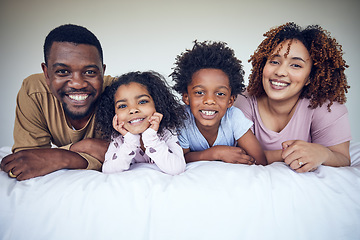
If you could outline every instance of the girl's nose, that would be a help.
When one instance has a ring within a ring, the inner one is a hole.
[[[215,104],[215,100],[213,96],[209,95],[208,95],[204,97],[204,104],[210,105]]]

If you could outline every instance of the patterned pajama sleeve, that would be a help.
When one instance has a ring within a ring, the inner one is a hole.
[[[186,165],[182,149],[179,143],[177,136],[168,131],[160,139],[155,130],[148,128],[142,135],[142,139],[146,150],[145,152],[158,167],[164,172],[171,175],[176,175],[184,172]]]
[[[134,135],[128,132],[123,138],[121,135],[112,140],[107,151],[105,155],[105,160],[102,169],[103,173],[114,173],[123,171],[128,170],[137,150],[140,146],[140,135]]]

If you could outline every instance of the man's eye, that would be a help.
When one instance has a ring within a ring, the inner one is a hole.
[[[68,70],[60,69],[62,70],[57,70],[56,73],[61,75],[65,75],[69,74],[69,71]]]
[[[92,70],[88,70],[84,73],[88,75],[92,75],[96,74],[96,72]]]

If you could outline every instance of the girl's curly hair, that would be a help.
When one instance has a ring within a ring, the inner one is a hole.
[[[350,87],[347,83],[347,80],[344,71],[348,66],[342,56],[342,46],[337,43],[336,39],[332,38],[329,32],[316,25],[310,25],[303,29],[294,23],[290,22],[273,29],[264,34],[265,38],[255,51],[250,57],[249,61],[252,65],[252,69],[249,78],[249,83],[247,90],[249,94],[258,97],[266,94],[263,87],[262,82],[263,69],[267,61],[273,56],[275,48],[280,44],[287,40],[297,40],[302,42],[307,49],[312,60],[313,64],[310,75],[310,84],[304,87],[302,92],[299,98],[306,98],[310,99],[310,103],[309,107],[314,108],[321,106],[328,100],[328,111],[330,111],[330,106],[335,102],[342,104],[346,102],[346,97],[345,95]],[[290,45],[287,49],[287,53],[290,51]]]
[[[152,71],[148,71],[146,72],[130,72],[117,78],[110,86],[106,87],[100,98],[96,114],[96,128],[101,134],[103,139],[111,140],[111,137],[115,137],[121,135],[113,127],[112,123],[115,112],[115,104],[114,97],[117,90],[121,85],[126,85],[132,82],[135,82],[145,86],[154,101],[156,111],[164,115],[160,123],[158,133],[162,134],[165,128],[172,131],[183,126],[183,122],[186,117],[184,109],[180,102],[171,92],[163,76],[156,72]]]
[[[244,79],[244,71],[240,60],[236,58],[233,49],[226,46],[227,44],[223,42],[208,42],[210,41],[198,42],[195,39],[193,48],[190,50],[188,49],[176,57],[175,67],[170,75],[175,83],[174,88],[179,94],[187,93],[187,86],[191,83],[193,74],[202,69],[207,69],[211,68],[215,69],[219,69],[226,73],[229,79],[229,83],[231,90],[231,94],[236,96],[236,95],[241,93],[245,90]]]

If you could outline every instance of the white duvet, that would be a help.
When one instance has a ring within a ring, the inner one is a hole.
[[[48,240],[135,239],[195,240],[268,239],[306,239],[340,239],[360,239],[360,143],[351,142],[351,150],[352,166],[339,168],[320,166],[315,172],[300,174],[291,170],[283,163],[276,163],[266,166],[233,165],[221,162],[200,162],[188,164],[185,172],[177,176],[166,175],[150,164],[139,164],[132,166],[131,170],[122,173],[109,175],[89,170],[61,170],[45,176],[19,182],[8,177],[7,173],[0,171],[0,239]],[[5,147],[0,150],[1,158],[11,151]]]

